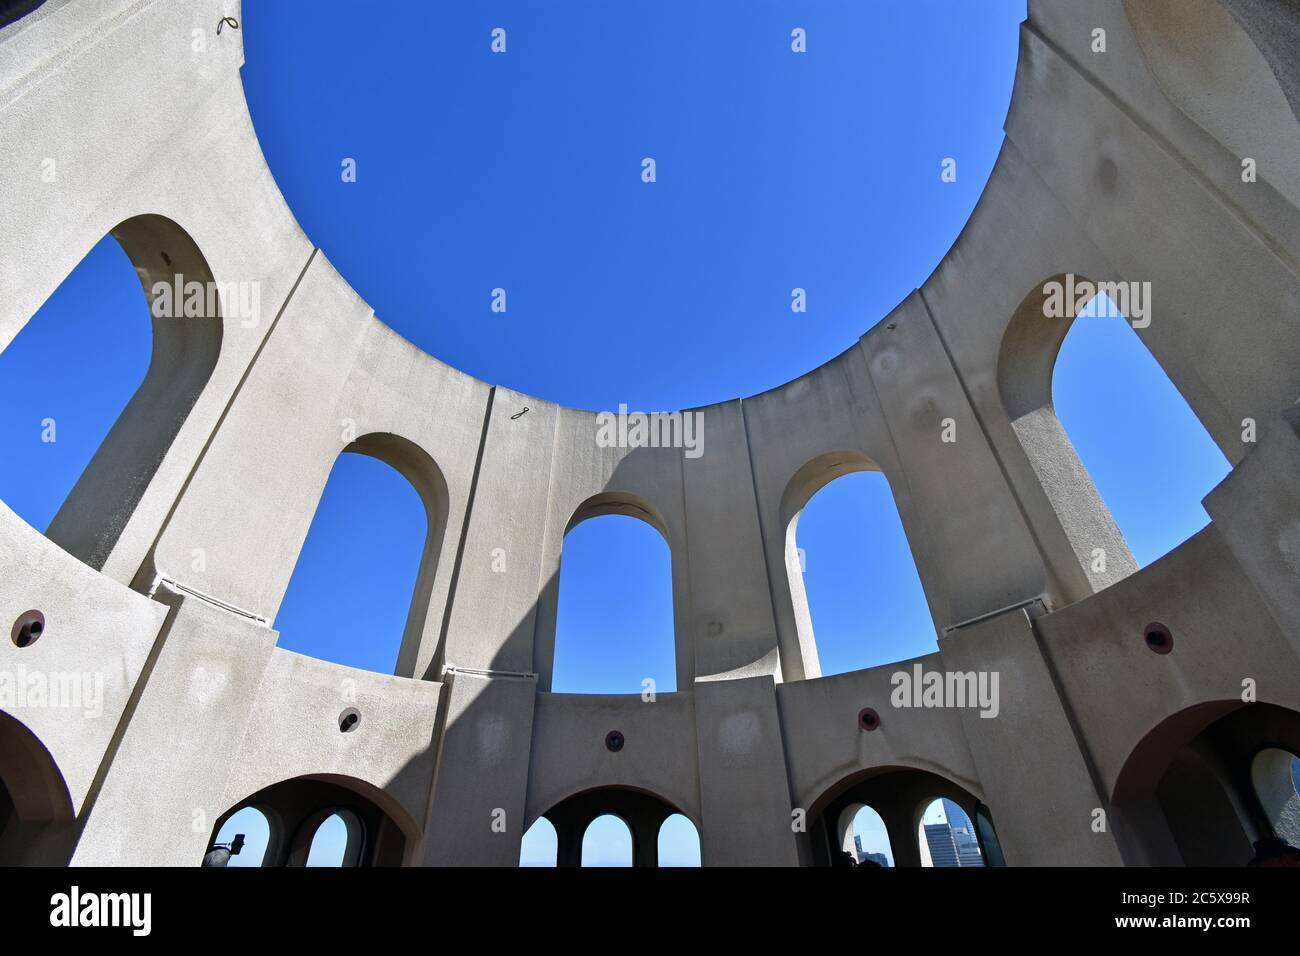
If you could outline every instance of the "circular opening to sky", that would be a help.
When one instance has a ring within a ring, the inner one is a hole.
[[[566,2],[485,6],[469,2],[384,4],[361,12],[352,4],[298,4],[245,0],[243,80],[257,132],[276,180],[308,235],[386,324],[435,357],[489,382],[580,408],[662,410],[706,404],[763,391],[813,369],[842,351],[920,285],[942,258],[973,210],[1002,145],[1026,0],[879,0],[869,3],[666,2],[654,5]],[[947,160],[955,161],[955,182],[943,175]],[[794,311],[802,289],[807,311]]]

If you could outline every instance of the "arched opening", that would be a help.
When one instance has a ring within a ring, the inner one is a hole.
[[[13,510],[65,550],[96,569],[104,568],[216,365],[222,342],[224,308],[238,314],[254,299],[236,284],[224,289],[215,282],[201,251],[179,225],[161,216],[145,215],[124,221],[95,246],[0,353],[0,374],[6,383],[8,398],[0,412],[0,442],[14,461],[33,465],[0,471],[0,495]],[[119,569],[128,579],[136,567]]]
[[[581,866],[586,867],[633,867],[633,841],[631,829],[625,821],[613,814],[604,814],[591,821],[583,834]]]
[[[226,866],[230,868],[247,868],[264,866],[270,841],[270,820],[258,807],[246,806],[228,818],[218,831],[214,843],[229,846],[238,836],[243,836],[243,845],[239,853],[230,856]]]
[[[838,674],[936,652],[937,635],[921,581],[887,478],[864,457],[846,453],[821,457],[800,470],[787,489],[782,506],[786,530],[786,565],[796,629],[803,654],[806,677]]]
[[[701,867],[701,855],[699,834],[694,824],[683,814],[677,813],[670,816],[661,824],[658,835],[658,866],[664,868]]]
[[[985,865],[976,828],[964,810],[954,800],[941,798],[927,803],[921,814],[918,832],[918,842],[921,852],[921,865],[935,867],[981,867]]]
[[[558,846],[556,829],[546,817],[539,817],[526,831],[521,842],[520,867],[556,867],[558,862]]]
[[[1062,426],[1128,546],[1137,567],[1146,566],[1192,536],[1210,521],[1200,501],[1227,475],[1231,465],[1117,306],[1105,295],[1097,295],[1071,325],[1056,360],[1052,380],[1053,403]]]
[[[677,686],[672,554],[661,523],[653,513],[632,501],[613,500],[590,503],[573,516],[562,545],[553,641],[538,640],[538,670],[553,692],[627,694],[674,692]],[[543,645],[554,647],[550,661]]]
[[[358,865],[364,848],[364,827],[355,814],[347,810],[340,810],[332,813],[317,825],[311,839],[305,867],[354,867]]]
[[[1300,847],[1300,756],[1279,747],[1267,747],[1255,755],[1251,767],[1251,778],[1255,794],[1275,837],[1295,847]]]
[[[298,777],[266,787],[232,807],[216,821],[208,846],[228,842],[235,832],[247,832],[229,824],[237,817],[248,822],[246,810],[253,807],[266,819],[266,845],[262,857],[263,866],[396,866],[402,864],[408,847],[419,830],[410,816],[389,794],[355,778],[332,776],[326,777]],[[250,860],[236,864],[234,856],[228,865],[258,865]]]
[[[842,863],[850,862],[842,856],[846,853],[853,863],[860,866],[891,867],[895,866],[889,835],[883,819],[875,809],[865,804],[851,803],[841,811],[837,831],[837,846],[841,855],[840,859]]]
[[[820,866],[859,866],[859,851],[884,855],[889,866],[905,867],[934,866],[939,846],[952,848],[946,855],[939,853],[944,865],[984,865],[975,863],[976,856],[983,860],[976,826],[970,822],[979,805],[977,796],[945,777],[929,771],[893,766],[863,769],[840,780],[815,801],[809,811],[808,845],[813,863]],[[958,845],[965,847],[967,863],[963,864]],[[927,827],[936,827],[932,833],[927,833]],[[868,857],[874,864],[882,861]]]
[[[25,725],[5,712],[0,711],[0,866],[27,865],[65,865],[71,853],[71,831],[74,815],[71,798],[62,775],[49,751]]]
[[[1121,831],[1129,836],[1132,863],[1178,866],[1238,866],[1267,863],[1283,856],[1300,863],[1300,842],[1296,842],[1296,764],[1292,755],[1300,751],[1300,713],[1268,703],[1225,700],[1195,705],[1169,717],[1150,731],[1128,757],[1115,783],[1114,802]]]
[[[430,457],[411,442],[389,434],[371,434],[352,443],[336,461],[320,499],[274,625],[281,631],[280,646],[306,655],[362,669],[412,676],[420,645],[437,641],[441,620],[429,605],[447,513],[446,482]]]
[[[664,823],[674,816],[684,816],[681,810],[668,801],[647,791],[616,786],[598,788],[577,793],[552,806],[543,816],[554,828],[556,846],[555,859],[559,867],[596,866],[614,866],[655,867],[661,865],[659,853],[661,845],[672,851],[671,861],[661,864],[675,866],[698,865],[699,849],[698,832],[690,820],[674,821],[665,834]]]
[[[1099,284],[1085,277],[1065,274],[1050,278],[1026,297],[1010,322],[1001,344],[998,368],[1000,393],[1011,423],[1068,547],[1054,558],[1067,601],[1076,600],[1119,581],[1188,538],[1209,521],[1199,501],[1229,470],[1228,462],[1133,328],[1150,320],[1150,297],[1145,288],[1118,283]]]

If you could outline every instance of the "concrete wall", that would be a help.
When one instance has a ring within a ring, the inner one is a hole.
[[[166,274],[257,285],[262,311],[253,321],[223,309],[178,329],[156,322],[153,371],[45,537],[0,506],[0,621],[41,610],[47,627],[35,643],[0,642],[0,676],[88,674],[99,690],[95,717],[67,702],[0,697],[6,731],[38,742],[0,767],[27,814],[0,833],[0,854],[29,862],[197,864],[220,818],[253,799],[304,816],[298,833],[283,834],[277,857],[292,860],[332,799],[380,834],[357,858],[372,863],[514,865],[526,826],[551,810],[577,818],[620,800],[652,822],[674,808],[698,825],[705,865],[788,865],[826,861],[843,811],[866,793],[886,818],[900,864],[927,858],[916,832],[922,801],[941,794],[990,811],[1010,865],[1187,863],[1263,831],[1250,794],[1233,783],[1235,761],[1300,710],[1300,496],[1300,334],[1300,131],[1293,59],[1300,16],[1255,0],[1031,0],[1002,154],[969,224],[926,282],[840,356],[769,392],[702,408],[704,449],[601,447],[596,416],[475,380],[421,352],[382,323],[298,227],[263,160],[242,94],[242,31],[212,29],[229,2],[50,2],[0,32],[0,349],[105,233],[117,236],[149,289]],[[1151,283],[1153,319],[1137,332],[1235,468],[1206,501],[1212,524],[1141,572],[1051,409],[1051,367],[1069,325],[1043,316],[1043,282],[1063,275]],[[273,623],[332,465],[344,451],[374,455],[398,468],[423,498],[429,531],[395,676],[360,672],[278,650]],[[932,613],[939,650],[922,658],[823,678],[793,545],[799,511],[828,480],[864,468],[887,477]],[[606,513],[633,515],[655,527],[671,550],[677,690],[649,699],[550,693],[563,537],[577,522]],[[997,674],[998,711],[895,705],[898,673]],[[1216,772],[1242,825],[1220,841],[1188,842],[1185,817]],[[1156,622],[1173,634],[1172,653],[1154,654],[1143,633]],[[21,774],[56,781],[42,810],[39,792]],[[345,732],[338,720],[352,706],[361,722]],[[604,746],[611,729],[627,741],[617,753]],[[1243,441],[1243,420],[1257,422],[1258,441]]]

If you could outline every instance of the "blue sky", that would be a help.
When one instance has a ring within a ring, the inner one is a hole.
[[[353,4],[245,0],[243,77],[253,120],[272,172],[306,232],[386,323],[430,353],[486,380],[580,408],[672,409],[753,394],[803,373],[839,353],[927,278],[969,218],[1001,145],[1025,0],[783,3],[603,3],[384,3],[358,16]],[[85,258],[0,358],[7,394],[0,412],[0,448],[12,466],[0,470],[0,498],[37,529],[44,529],[145,372],[150,348],[148,310],[128,259],[109,237]],[[1227,463],[1123,320],[1079,319],[1062,352],[1053,389],[1059,415],[1140,562],[1148,564],[1208,521],[1199,501],[1227,471]],[[374,670],[393,670],[425,529],[418,497],[387,465],[349,454],[336,463],[277,622],[284,648]],[[933,651],[936,637],[887,484],[879,474],[841,477],[812,499],[797,528],[823,673],[849,670]],[[577,527],[563,545],[555,690],[639,693],[645,676],[674,688],[669,554],[661,537],[631,518],[604,517]],[[490,53],[491,28],[507,29],[507,53]],[[808,53],[791,53],[790,30],[806,28]],[[791,313],[792,288],[807,289],[808,312]],[[958,182],[940,182],[941,162],[957,159]],[[490,311],[492,289],[506,289],[507,313]],[[373,624],[363,638],[342,623],[363,616]],[[641,181],[643,158],[656,159],[657,182]],[[342,182],[341,163],[356,160],[357,182]],[[56,420],[57,442],[42,441],[43,420]]]

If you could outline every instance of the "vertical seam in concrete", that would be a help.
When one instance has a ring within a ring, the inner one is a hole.
[[[768,601],[772,631],[778,655],[776,674],[780,676],[784,682],[784,668],[781,662],[781,643],[779,625],[775,610],[774,592],[776,584],[772,579],[772,569],[763,522],[762,508],[760,503],[752,445],[745,404],[743,399],[738,399],[747,460],[755,509],[755,513],[765,574],[768,584]],[[800,677],[806,677],[803,660],[799,659]],[[784,567],[784,553],[781,563]]]
[[[1044,663],[1055,693],[1093,786],[1097,798],[1106,816],[1106,823],[1114,839],[1116,850],[1123,861],[1127,855],[1116,828],[1116,815],[1111,812],[1112,804],[1093,754],[1088,746],[1079,721],[1035,618],[1023,610],[1026,616],[1037,652]]]
[[[541,621],[541,599],[545,589],[546,559],[545,551],[551,528],[552,506],[556,497],[554,491],[556,454],[560,432],[560,424],[563,408],[556,408],[554,414],[550,450],[547,461],[547,491],[543,519],[538,570],[535,582],[532,606],[533,626],[530,638],[529,665],[537,676],[537,686],[540,690],[542,679],[538,662],[538,640]],[[558,637],[558,627],[550,629],[552,644],[546,680],[547,690],[551,690],[553,683],[555,644]],[[556,608],[558,625],[558,606],[559,584],[557,567],[556,594]],[[560,532],[560,548],[562,553],[565,531]]]
[[[160,524],[156,534],[133,578],[133,585],[138,589],[152,582],[139,580],[139,574],[146,566],[153,565],[155,572],[162,573],[154,561],[157,547],[185,496],[249,378],[274,334],[282,317],[319,251],[318,247],[314,247],[277,312],[270,326],[247,363],[218,418],[211,428],[200,450]]]
[[[437,680],[439,666],[445,658],[446,644],[455,597],[477,491],[496,391],[496,385],[491,385],[488,393],[470,486],[447,593],[447,598],[437,644],[422,679]]]
[[[681,500],[682,532],[682,558],[686,583],[685,634],[685,643],[690,655],[688,673],[690,677],[689,686],[692,690],[698,675],[698,657],[694,631],[692,624],[694,617],[694,598],[690,568],[690,524],[685,475],[686,450],[683,446],[678,457]],[[677,692],[688,689],[681,686],[681,681],[677,680]],[[679,611],[674,606],[674,625]],[[677,642],[675,634],[675,652]],[[697,803],[700,798],[697,792]]]

